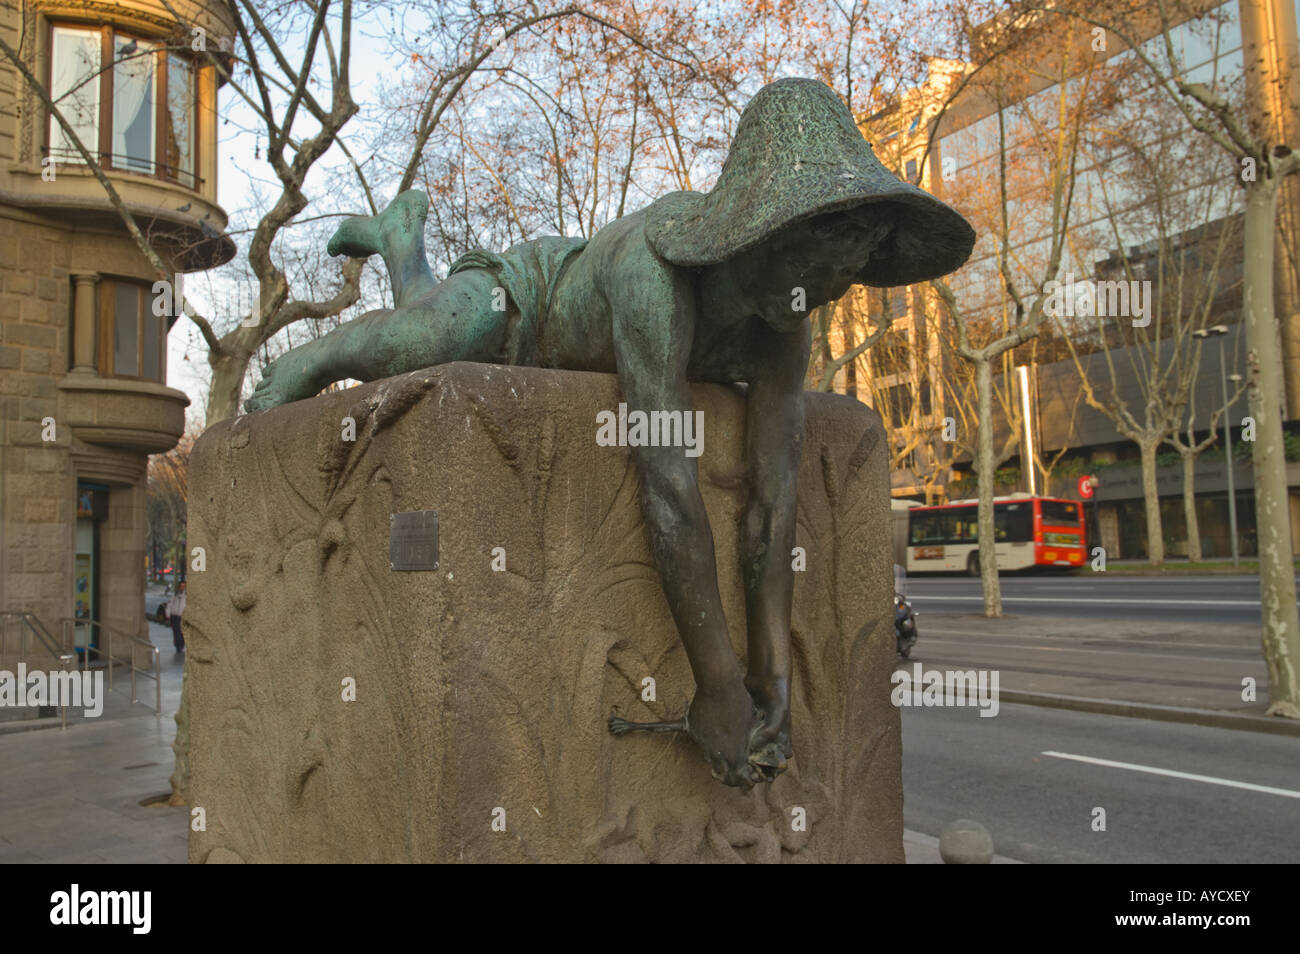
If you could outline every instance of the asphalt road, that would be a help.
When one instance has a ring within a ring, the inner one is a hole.
[[[1259,581],[1255,575],[1181,576],[1111,576],[1101,573],[1086,577],[1005,575],[1001,578],[1004,612],[1011,614],[1201,622],[1256,623],[1260,621]],[[981,583],[977,578],[946,576],[909,576],[907,590],[918,612],[981,612],[982,603]]]
[[[997,853],[1016,860],[1039,863],[1295,863],[1300,860],[1300,738],[1093,714],[1003,703],[996,718],[981,718],[975,708],[903,708],[905,826],[936,837],[958,816],[978,820],[992,832]],[[1095,807],[1105,809],[1106,831],[1092,831]]]

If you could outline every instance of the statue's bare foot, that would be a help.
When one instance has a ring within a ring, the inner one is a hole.
[[[262,376],[251,397],[244,402],[244,410],[250,413],[313,396],[319,388],[314,387],[311,377],[313,362],[308,352],[309,344],[289,351],[273,361],[263,369]]]
[[[748,789],[763,778],[750,762],[750,743],[755,717],[752,699],[738,680],[735,686],[717,690],[699,690],[691,704],[687,719],[688,733],[704,753],[712,768],[714,777],[728,785]]]
[[[417,190],[409,190],[400,194],[378,215],[349,217],[342,222],[328,242],[327,251],[331,256],[344,255],[356,258],[365,258],[373,254],[381,253],[392,244],[394,236],[413,230],[422,230],[428,211],[428,200],[425,194]]]

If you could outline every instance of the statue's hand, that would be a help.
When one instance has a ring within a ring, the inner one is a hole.
[[[749,761],[751,732],[754,724],[754,707],[749,694],[738,680],[735,686],[720,690],[699,690],[691,703],[687,719],[688,733],[701,749],[712,766],[714,777],[728,785],[748,789],[762,778]]]

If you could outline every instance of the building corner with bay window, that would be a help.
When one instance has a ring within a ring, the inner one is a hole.
[[[231,47],[233,21],[221,0],[18,3],[0,6],[0,35],[51,97],[68,124],[58,123],[20,68],[0,57],[0,261],[0,612],[33,614],[50,633],[83,649],[105,627],[132,636],[145,636],[146,478],[148,456],[173,449],[184,431],[187,395],[167,386],[167,336],[181,309],[155,308],[157,275],[81,153],[93,156],[173,276],[205,270],[227,262],[235,253],[217,197],[217,64]]]

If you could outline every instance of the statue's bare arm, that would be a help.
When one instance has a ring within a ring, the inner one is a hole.
[[[696,690],[687,718],[687,731],[708,757],[717,776],[731,785],[749,785],[758,779],[748,760],[754,720],[753,705],[730,641],[718,588],[712,532],[699,489],[697,459],[686,456],[682,447],[632,447],[640,482],[641,504],[652,555],[695,678]],[[629,409],[691,411],[691,401],[686,375],[696,317],[694,294],[689,282],[671,267],[651,261],[654,277],[646,282],[644,257],[636,254],[640,282],[619,281],[617,265],[610,279],[623,293],[612,305],[613,337],[620,387]]]

